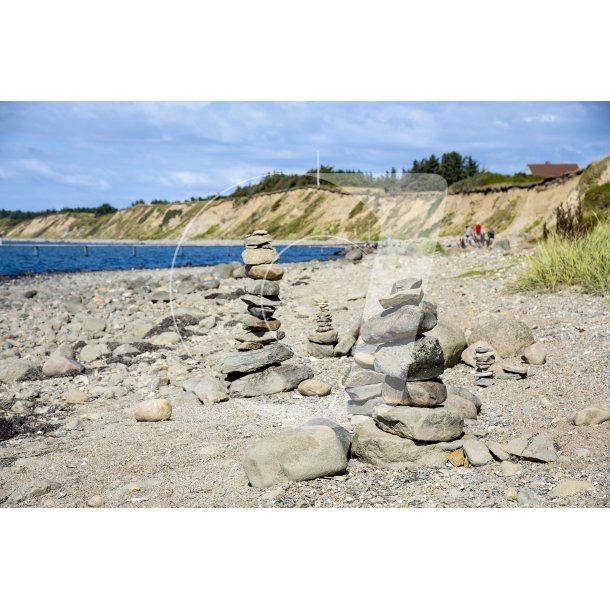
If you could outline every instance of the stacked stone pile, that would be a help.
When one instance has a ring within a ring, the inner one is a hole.
[[[461,446],[461,441],[455,441],[463,434],[464,416],[460,411],[443,405],[447,399],[447,388],[438,376],[444,372],[444,357],[438,339],[423,335],[437,324],[435,307],[424,301],[421,280],[406,279],[395,283],[389,297],[378,300],[385,311],[365,321],[360,330],[365,346],[372,346],[372,370],[352,371],[347,380],[352,414],[360,408],[360,414],[371,414],[374,421],[362,424],[356,436],[355,454],[364,460],[379,464],[382,453],[388,461],[416,461],[425,454],[429,457],[436,451],[435,458],[442,464],[446,459],[446,452]],[[359,377],[365,381],[373,381],[373,375],[376,382],[358,386],[350,384]]]
[[[308,351],[309,355],[317,357],[333,357],[335,348],[338,341],[338,332],[332,327],[332,316],[329,309],[328,301],[319,299],[315,302],[318,308],[316,319],[317,324],[316,330],[308,335]]]
[[[475,385],[485,387],[493,385],[493,380],[494,374],[491,368],[495,361],[495,354],[492,348],[485,347],[476,347],[474,356],[475,368]]]
[[[310,378],[314,375],[309,367],[297,364],[280,364],[294,356],[293,350],[278,341],[285,337],[284,331],[280,330],[281,322],[273,316],[281,304],[279,282],[283,276],[283,269],[275,262],[279,259],[277,252],[271,244],[272,238],[266,231],[256,230],[245,241],[245,249],[242,253],[246,274],[246,293],[241,298],[247,308],[247,314],[241,318],[242,327],[235,338],[237,352],[226,357],[222,364],[221,369],[230,385],[229,390],[232,395],[241,396],[256,396],[292,390],[302,381]]]

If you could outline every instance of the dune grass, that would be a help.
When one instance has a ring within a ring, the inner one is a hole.
[[[608,294],[610,290],[610,224],[600,223],[594,230],[582,237],[572,240],[560,238],[553,234],[548,240],[539,243],[534,253],[529,259],[526,267],[509,287],[516,291],[528,291],[551,292],[563,286],[580,286],[587,292],[595,294]]]

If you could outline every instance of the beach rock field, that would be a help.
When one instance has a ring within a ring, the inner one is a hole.
[[[448,366],[440,376],[449,389],[446,399],[463,408],[464,433],[444,463],[386,463],[378,456],[401,448],[377,446],[370,418],[348,413],[344,380],[354,362],[351,350],[381,264],[395,280],[412,275],[409,269],[393,267],[393,258],[382,251],[355,259],[277,265],[262,249],[254,251],[258,259],[245,262],[282,270],[281,341],[252,351],[234,351],[234,337],[240,330],[248,279],[238,265],[167,270],[137,270],[45,275],[0,282],[0,505],[7,507],[508,507],[607,506],[609,497],[610,419],[608,368],[610,344],[608,300],[568,288],[552,294],[512,293],[506,288],[528,254],[527,244],[508,250],[497,248],[413,257],[430,272],[424,277],[425,299],[436,307],[439,327],[429,332],[424,315],[416,312],[400,319],[405,333],[418,331],[438,337],[443,351],[435,355]],[[308,337],[315,332],[319,302],[327,302],[341,357],[310,356]],[[495,348],[494,381],[489,387],[475,386],[474,368],[461,359],[462,351],[480,341]],[[247,370],[255,359],[273,359],[274,365],[249,383],[229,383],[221,367],[230,353],[232,366]],[[295,463],[285,447],[317,444],[316,463]],[[379,463],[364,462],[346,450],[346,432],[359,431],[361,451]],[[387,331],[385,317],[366,331],[385,339]],[[319,478],[295,482],[286,473],[292,470]],[[279,444],[271,464],[260,448]],[[288,376],[292,390],[266,395],[266,388],[282,388]],[[464,393],[450,388],[466,388],[480,397],[480,408]],[[295,355],[279,366],[285,344]],[[252,473],[261,486],[250,486],[244,464]],[[372,359],[363,347],[359,359],[369,367]],[[371,386],[383,382],[370,367]],[[384,426],[393,427],[383,406]],[[437,376],[438,367],[421,378]]]

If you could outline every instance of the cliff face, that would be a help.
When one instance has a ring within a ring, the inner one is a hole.
[[[356,189],[334,190],[303,188],[283,192],[257,195],[247,200],[225,199],[166,205],[140,205],[124,209],[114,214],[99,217],[86,213],[76,214],[64,213],[35,218],[4,229],[8,238],[59,240],[64,239],[131,239],[135,240],[166,239],[241,239],[255,227],[264,227],[277,239],[319,239],[335,237],[356,240],[381,237],[390,234],[396,237],[425,237],[461,235],[466,225],[482,224],[486,228],[493,228],[497,234],[537,234],[545,221],[551,226],[556,208],[563,203],[571,206],[577,204],[587,185],[609,182],[610,178],[610,156],[584,170],[538,184],[489,186],[462,193],[449,193],[444,200],[436,193],[415,193],[398,196],[377,192],[368,192],[366,197]]]

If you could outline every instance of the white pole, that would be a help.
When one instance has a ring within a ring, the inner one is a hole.
[[[319,155],[319,151],[317,151],[317,185],[319,188],[320,184],[320,166]]]

